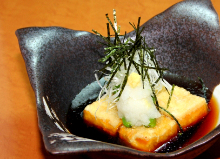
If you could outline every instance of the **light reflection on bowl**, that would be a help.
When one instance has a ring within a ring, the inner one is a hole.
[[[217,86],[216,86],[213,92],[213,96],[215,97],[218,107],[218,108],[220,112],[220,84]],[[218,115],[218,121],[216,127],[220,124],[220,118]],[[220,114],[220,113],[219,112],[219,114]]]

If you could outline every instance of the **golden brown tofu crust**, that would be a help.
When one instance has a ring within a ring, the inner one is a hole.
[[[118,116],[116,107],[108,108],[108,104],[105,99],[101,99],[100,101],[97,101],[89,105],[84,109],[83,114],[84,121],[87,125],[95,127],[103,131],[112,136],[116,136],[119,128],[122,124],[122,121]]]
[[[176,122],[168,117],[167,117],[163,115],[159,118],[158,118],[156,122],[157,122],[155,127],[151,128],[147,128],[143,126],[131,128],[126,128],[125,126],[121,126],[119,130],[119,137],[121,142],[126,145],[133,148],[143,151],[152,152],[157,148],[163,144],[168,141],[178,133],[178,126]]]
[[[177,135],[179,128],[176,122],[165,112],[161,110],[162,116],[159,118],[157,118],[157,125],[153,128],[147,128],[143,126],[137,127],[127,128],[123,125],[122,121],[118,116],[117,110],[116,106],[110,109],[106,99],[102,99],[99,101],[97,101],[87,106],[84,110],[84,120],[89,126],[93,126],[114,137],[119,136],[121,143],[130,147],[143,151],[152,152],[160,146],[168,141],[173,137]],[[195,124],[208,114],[208,107],[204,98],[193,95],[189,92],[182,88],[175,86],[175,87],[168,110],[167,105],[169,95],[165,89],[161,91],[157,94],[159,105],[166,109],[175,116],[183,128],[191,126]]]
[[[158,92],[157,98],[160,106],[168,110],[171,114],[175,116],[175,117],[179,122],[183,129],[192,126],[197,123],[204,117],[208,114],[208,107],[205,99],[201,97],[194,95],[190,94],[190,92],[189,92],[183,88],[176,86],[175,85],[172,97],[168,108],[167,109],[167,104],[169,97],[169,96],[168,92],[164,90],[159,93]],[[166,112],[161,110],[161,113],[167,116],[170,116]]]

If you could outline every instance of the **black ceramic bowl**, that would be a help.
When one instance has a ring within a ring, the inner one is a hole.
[[[216,128],[207,135],[188,146],[176,151],[168,153],[149,153],[136,150],[127,147],[80,137],[73,134],[69,134],[66,125],[66,117],[68,109],[73,98],[88,84],[95,80],[93,71],[102,67],[97,61],[103,54],[103,46],[96,42],[102,40],[98,36],[88,32],[77,31],[59,27],[33,27],[16,30],[16,34],[19,42],[21,52],[25,61],[30,81],[36,96],[39,126],[42,133],[45,146],[48,151],[53,154],[70,154],[93,153],[100,152],[104,155],[108,154],[119,157],[138,158],[187,158],[193,158],[208,149],[220,136],[220,124]],[[220,83],[220,36],[218,16],[212,5],[210,0],[186,0],[171,7],[162,13],[154,17],[141,26],[146,28],[142,33],[148,44],[156,49],[157,58],[161,66],[169,68],[170,72],[183,76],[189,77],[194,80],[198,77],[202,78],[209,89],[214,90],[214,87]],[[133,37],[135,32],[130,32],[128,36]]]

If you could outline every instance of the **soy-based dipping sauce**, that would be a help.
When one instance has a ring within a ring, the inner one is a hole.
[[[171,152],[187,146],[188,145],[196,141],[204,136],[214,129],[217,124],[217,123],[219,116],[219,108],[217,104],[216,99],[213,97],[212,97],[208,105],[210,111],[206,117],[199,123],[189,128],[184,132],[182,136],[177,136],[171,139],[170,140],[170,141],[162,145],[162,146],[155,150],[155,152],[159,152],[162,153],[167,152]]]
[[[174,151],[184,147],[190,144],[204,136],[210,132],[216,126],[219,116],[219,109],[217,103],[210,90],[208,90],[204,93],[202,85],[200,82],[196,82],[173,74],[165,74],[165,79],[170,83],[184,88],[191,92],[193,94],[204,97],[209,104],[208,105],[210,110],[207,116],[197,124],[187,129],[182,135],[178,136],[178,135],[170,140],[170,141],[164,144],[156,150],[154,151],[156,152],[165,153]],[[82,112],[87,105],[93,102],[94,101],[89,100],[88,96],[88,100],[84,103],[78,106],[73,110],[70,106],[70,108],[67,114],[67,120],[66,125],[70,132],[78,136],[106,142],[117,144],[121,144],[117,138],[109,136],[93,127],[89,127],[83,122],[82,113]]]
[[[184,147],[190,144],[199,139],[207,134],[212,130],[214,129],[217,124],[217,123],[219,116],[219,108],[217,104],[217,102],[215,98],[216,97],[212,97],[209,104],[208,104],[210,111],[208,115],[207,115],[202,123],[199,127],[195,134],[190,138],[188,142],[187,142],[182,146]]]

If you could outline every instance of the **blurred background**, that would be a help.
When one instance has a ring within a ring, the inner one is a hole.
[[[2,0],[0,7],[0,85],[0,158],[34,158],[38,159],[59,158],[87,158],[87,155],[75,156],[52,156],[45,150],[39,129],[38,128],[38,123],[34,93],[30,85],[23,59],[20,52],[18,42],[14,32],[20,28],[36,26],[59,26],[75,30],[81,30],[91,32],[93,28],[101,33],[101,34],[106,35],[106,21],[105,14],[107,13],[112,14],[112,8],[116,9],[118,23],[121,27],[122,33],[126,31],[128,32],[133,30],[129,23],[130,22],[137,24],[138,17],[141,17],[141,24],[142,24],[154,16],[162,12],[171,6],[180,1],[180,0],[116,0],[102,1],[104,0],[81,0],[67,0],[63,1],[57,0],[39,0],[35,1],[25,0],[14,0],[10,1]],[[197,158],[220,158],[220,154],[214,150],[216,146],[220,144],[216,144]],[[219,16],[220,14],[220,0],[212,0],[213,5]]]

